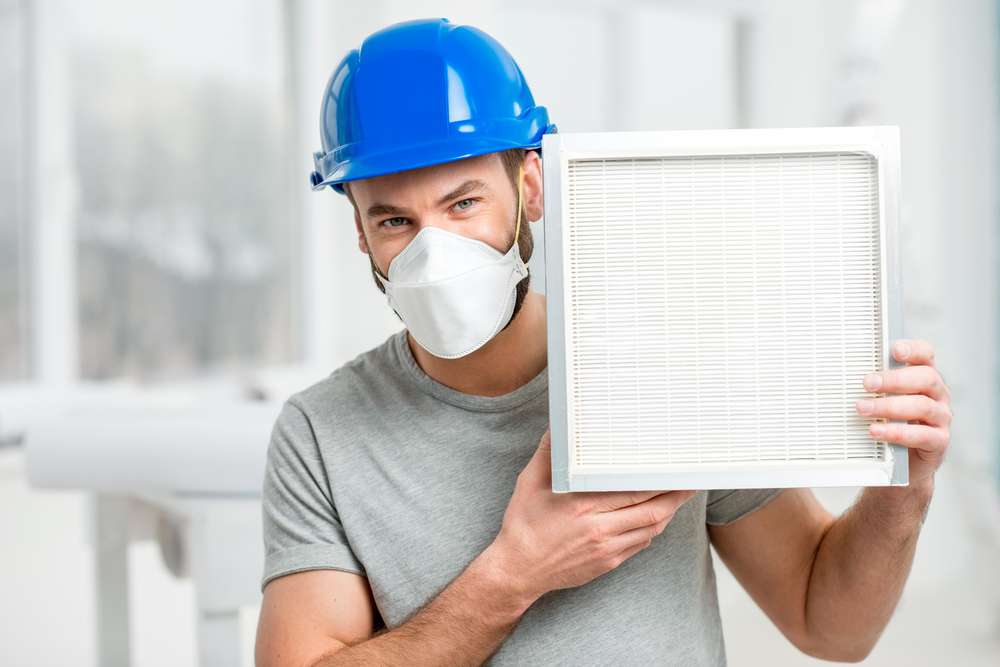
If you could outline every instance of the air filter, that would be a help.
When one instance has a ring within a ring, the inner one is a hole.
[[[906,448],[872,439],[867,429],[871,421],[854,410],[857,398],[879,396],[863,390],[863,376],[893,366],[888,343],[902,334],[896,238],[899,183],[899,137],[895,126],[715,131],[566,133],[544,135],[543,144],[550,420],[553,491],[906,485]]]

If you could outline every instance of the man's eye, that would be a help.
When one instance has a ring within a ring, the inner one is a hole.
[[[459,208],[459,210],[465,210],[469,208],[475,201],[475,199],[467,198],[456,203],[455,206]],[[469,206],[462,206],[462,204],[469,202]]]
[[[396,227],[401,226],[401,222],[402,223],[408,222],[406,218],[398,217],[387,219],[380,223],[380,225],[385,225],[389,222],[388,227]],[[400,225],[395,223],[400,222]]]

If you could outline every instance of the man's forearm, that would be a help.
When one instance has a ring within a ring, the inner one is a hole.
[[[821,541],[814,560],[807,593],[805,615],[807,630],[816,651],[832,659],[861,659],[869,653],[887,624],[899,599],[911,566],[920,529],[933,493],[933,477],[915,487],[867,487],[856,502],[832,525]]]
[[[316,663],[313,667],[333,667],[375,664],[388,666],[449,665],[479,665],[492,655],[514,628],[534,599],[515,589],[495,564],[492,552],[489,548],[479,556],[435,598],[397,628],[377,635],[363,642],[344,648]]]

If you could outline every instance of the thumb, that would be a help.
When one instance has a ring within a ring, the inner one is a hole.
[[[538,452],[541,453],[547,454],[551,451],[550,430],[551,429],[547,428],[540,441],[538,447]]]
[[[541,438],[535,451],[528,462],[527,468],[533,469],[542,466],[548,466],[551,458],[550,430],[547,428]]]
[[[534,454],[525,469],[530,477],[538,481],[538,483],[544,485],[551,479],[551,469],[550,465],[551,457],[550,431],[547,428],[542,437]]]

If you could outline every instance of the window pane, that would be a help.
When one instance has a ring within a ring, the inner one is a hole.
[[[4,103],[0,104],[0,182],[0,382],[26,379],[28,372],[28,320],[26,211],[24,171],[26,167],[24,112],[26,78],[25,45],[25,21],[23,5],[13,0],[0,0],[0,90],[6,91]]]
[[[296,355],[291,309],[294,223],[287,215],[285,122],[280,0],[206,2],[189,0],[153,4],[101,0],[74,4],[72,75],[73,116],[79,196],[77,218],[81,376],[93,379],[123,376],[146,378],[190,375],[214,370],[291,361]]]

